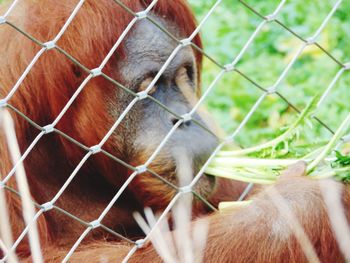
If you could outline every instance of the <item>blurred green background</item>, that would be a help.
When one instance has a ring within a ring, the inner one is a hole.
[[[238,1],[224,0],[215,10],[201,30],[206,53],[223,65],[232,62],[262,20],[261,18]],[[236,66],[240,71],[264,88],[271,87],[277,80],[303,42],[274,21],[264,26],[248,50]],[[278,87],[278,91],[301,111],[316,93],[325,91],[338,71],[341,67],[321,50],[315,46],[308,46],[293,66],[284,80]],[[235,130],[262,93],[259,89],[236,72],[230,72],[225,74],[206,99],[206,104],[219,122],[221,127],[229,134]],[[277,135],[297,117],[297,113],[284,101],[276,95],[268,95],[236,139],[239,144],[245,147],[273,138]],[[283,24],[304,38],[308,38],[315,33],[335,4],[336,0],[288,0],[277,17]],[[343,63],[350,61],[350,1],[344,0],[316,41],[338,60]],[[327,125],[334,130],[338,127],[350,109],[350,72],[345,72],[339,80],[325,101],[315,114]],[[309,125],[302,130],[299,142],[316,142],[320,140],[326,140],[331,137],[331,133],[315,121],[310,121]],[[267,15],[273,12],[280,2],[276,0],[246,0],[247,3],[262,15]],[[208,59],[205,59],[202,81],[204,91],[207,88],[221,69]],[[216,1],[212,0],[189,0],[199,22],[205,16]]]

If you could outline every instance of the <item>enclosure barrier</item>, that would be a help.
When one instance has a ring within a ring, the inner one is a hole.
[[[342,75],[350,68],[350,64],[338,61],[333,55],[318,43],[317,38],[330,20],[335,12],[341,5],[341,0],[336,1],[332,9],[314,34],[307,38],[302,37],[280,21],[277,16],[283,8],[286,1],[281,1],[271,14],[264,16],[243,0],[239,2],[254,13],[261,21],[236,57],[232,58],[232,62],[225,65],[221,64],[199,47],[191,42],[222,1],[217,1],[198,25],[195,31],[187,39],[178,39],[154,20],[149,14],[158,2],[154,0],[144,11],[136,13],[131,10],[119,0],[111,0],[134,16],[98,68],[90,69],[82,64],[58,45],[57,43],[77,14],[84,3],[84,0],[80,0],[71,14],[55,38],[44,43],[35,38],[7,19],[19,1],[15,0],[0,18],[1,26],[11,27],[41,47],[6,97],[0,99],[0,106],[2,113],[3,128],[9,133],[9,139],[13,133],[13,128],[6,112],[10,111],[21,116],[29,123],[40,131],[36,137],[22,155],[12,157],[16,160],[12,169],[1,181],[0,188],[5,191],[11,191],[28,199],[28,188],[21,172],[23,168],[22,163],[37,144],[46,134],[55,133],[65,138],[85,151],[86,153],[64,184],[51,201],[44,204],[32,203],[37,209],[36,213],[24,215],[27,225],[20,236],[13,242],[12,247],[5,250],[6,246],[2,243],[2,249],[6,252],[2,262],[14,256],[14,251],[24,237],[29,234],[32,253],[35,262],[43,262],[37,234],[33,226],[40,215],[52,209],[56,210],[70,217],[86,227],[85,231],[80,236],[65,257],[64,262],[68,260],[84,239],[93,229],[102,228],[111,234],[134,245],[124,260],[125,263],[148,240],[162,220],[166,220],[166,216],[180,197],[187,193],[191,193],[215,210],[204,198],[194,191],[193,187],[201,177],[211,160],[220,149],[227,144],[232,143],[267,96],[271,94],[276,94],[298,113],[301,111],[279,92],[279,87],[305,48],[312,45],[318,48],[338,65],[340,69],[326,88],[318,105],[319,108]],[[220,143],[199,172],[195,174],[190,184],[183,187],[176,186],[147,167],[154,160],[171,136],[182,123],[190,121],[210,132],[206,127],[191,117],[210,94],[222,77],[226,74],[233,71],[237,73],[263,92],[234,132],[225,138],[220,138]],[[88,75],[53,122],[43,127],[36,123],[9,103],[11,98],[19,88],[23,81],[39,59],[49,49],[55,49],[65,56]],[[147,19],[164,32],[178,44],[147,88],[143,92],[135,93],[120,83],[103,73],[103,69],[113,54],[137,21]],[[112,83],[118,88],[129,93],[135,97],[116,120],[114,124],[99,144],[94,146],[82,144],[56,128],[57,124],[82,91],[89,81],[97,76],[101,76]],[[91,222],[86,222],[59,207],[55,203],[64,192],[87,160],[96,153],[101,153],[133,171],[131,175],[115,194],[113,198],[105,209],[97,219]],[[118,200],[123,192],[133,180],[144,172],[148,172],[178,192],[163,212],[151,230],[144,238],[137,241],[133,241],[109,228],[101,223],[103,219],[112,207]],[[137,102],[147,98],[150,99],[177,118],[177,122],[165,137],[147,161],[142,166],[134,167],[106,151],[101,148]],[[179,51],[185,46],[190,46],[201,53],[218,66],[221,70],[199,99],[190,112],[180,116],[148,94]],[[264,87],[260,85],[239,69],[237,65],[263,28],[267,23],[274,23],[291,33],[302,42],[298,50],[275,82],[271,87]],[[9,187],[6,183],[16,174],[22,177],[23,187],[19,187],[19,192]],[[318,122],[331,134],[335,133],[324,121],[314,116],[314,121]],[[244,199],[252,187],[251,183],[242,194],[240,200]],[[342,137],[342,142],[350,141],[350,136]],[[16,152],[16,145],[9,146]],[[33,208],[25,211],[35,212]],[[4,199],[0,197],[0,202]]]

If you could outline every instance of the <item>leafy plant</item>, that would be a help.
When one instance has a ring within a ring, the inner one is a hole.
[[[335,156],[329,156],[333,149],[350,125],[350,112],[341,124],[330,140],[313,149],[309,149],[309,153],[301,157],[297,153],[299,149],[290,150],[294,148],[294,139],[297,135],[302,124],[308,121],[315,112],[319,100],[319,96],[315,96],[304,110],[299,116],[284,133],[272,140],[249,148],[238,150],[221,150],[206,169],[206,173],[216,176],[223,177],[246,182],[262,184],[272,184],[286,167],[300,160],[302,160],[308,163],[308,175],[313,178],[335,177],[337,179],[346,182],[350,181],[350,156],[343,155],[337,150]]]

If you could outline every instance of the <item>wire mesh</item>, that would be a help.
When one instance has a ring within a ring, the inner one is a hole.
[[[38,134],[28,147],[14,164],[12,169],[1,181],[1,188],[19,195],[24,194],[11,188],[7,184],[33,149],[47,134],[55,133],[84,150],[85,154],[63,185],[52,199],[44,204],[39,204],[32,200],[32,202],[37,209],[36,214],[29,219],[26,227],[4,256],[3,261],[8,260],[24,237],[29,233],[31,224],[35,223],[41,214],[54,210],[64,214],[86,227],[69,251],[62,262],[67,262],[87,235],[94,229],[101,228],[134,246],[124,260],[125,263],[148,240],[160,222],[164,220],[178,199],[183,195],[189,192],[207,204],[212,210],[216,209],[202,197],[194,191],[194,187],[215,155],[222,147],[235,141],[235,137],[239,134],[267,96],[274,94],[278,96],[299,114],[300,110],[291,101],[279,92],[279,87],[290,71],[304,50],[309,46],[314,46],[318,48],[339,66],[339,70],[325,90],[319,102],[317,107],[321,106],[340,78],[350,67],[348,63],[344,63],[335,58],[331,53],[318,42],[318,37],[327,25],[338,8],[341,8],[341,0],[336,1],[329,13],[315,32],[310,37],[306,38],[297,33],[277,18],[287,1],[281,1],[273,12],[268,15],[263,15],[248,3],[242,0],[238,2],[254,13],[261,21],[240,51],[228,64],[223,65],[192,42],[203,26],[223,1],[216,1],[189,37],[185,39],[179,39],[156,21],[149,15],[157,4],[157,0],[153,0],[149,6],[144,11],[136,13],[127,7],[122,1],[114,0],[115,4],[120,6],[134,17],[97,68],[89,69],[57,44],[79,11],[85,1],[80,0],[56,36],[50,41],[43,43],[7,19],[13,10],[20,2],[15,0],[0,18],[0,25],[12,28],[36,44],[40,49],[30,62],[10,91],[5,97],[0,99],[0,108],[9,110],[20,116],[32,126],[38,130]],[[220,138],[220,143],[193,179],[187,186],[179,187],[170,182],[159,175],[148,167],[157,156],[173,134],[183,123],[190,120],[200,127],[210,132],[204,125],[192,118],[195,113],[216,86],[222,77],[231,72],[236,72],[263,93],[257,100],[232,134],[224,138]],[[85,72],[87,76],[74,93],[53,122],[45,126],[40,126],[11,104],[10,100],[42,55],[50,49],[55,49]],[[149,21],[178,43],[176,47],[148,86],[144,91],[136,93],[104,73],[103,69],[117,49],[137,22],[144,19]],[[117,89],[121,89],[134,97],[130,103],[115,121],[113,125],[98,144],[93,146],[86,145],[59,130],[56,126],[89,82],[94,78],[99,76],[114,84]],[[103,224],[102,221],[113,206],[134,179],[145,172],[149,172],[153,176],[177,191],[176,195],[163,211],[150,233],[138,241],[133,241]],[[98,218],[91,222],[87,222],[57,206],[56,201],[60,198],[87,160],[98,152],[133,171],[129,177],[115,194]],[[164,138],[153,153],[143,165],[135,167],[118,158],[102,148],[106,142],[132,109],[136,103],[147,98],[151,100],[178,119],[176,123]],[[180,116],[158,100],[149,95],[149,93],[180,50],[186,46],[190,46],[202,54],[220,68],[220,71],[190,111],[184,115]],[[265,25],[274,23],[292,34],[302,42],[299,48],[273,85],[267,88],[262,86],[240,70],[237,65],[260,33]],[[313,119],[331,134],[335,132],[323,121],[314,115]],[[242,194],[239,200],[243,200],[252,188],[251,183]],[[342,137],[343,142],[350,141],[350,136]],[[37,255],[37,263],[43,260]]]

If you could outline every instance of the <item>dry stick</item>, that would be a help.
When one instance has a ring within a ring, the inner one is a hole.
[[[196,262],[204,262],[203,258],[205,253],[205,250],[207,243],[209,228],[209,220],[207,218],[196,221],[193,226],[193,230],[192,235],[195,257]]]
[[[332,228],[334,233],[340,249],[344,256],[346,262],[350,262],[350,229],[345,213],[341,198],[342,191],[345,189],[343,185],[340,187],[333,182],[326,180],[320,180],[319,185],[325,202]]]
[[[8,207],[7,209],[6,198],[4,191],[3,183],[1,181],[0,188],[0,249],[3,251],[4,255],[8,255],[8,260],[10,263],[12,262],[16,262],[18,261],[15,254],[8,248],[12,247],[13,242],[11,227],[9,220]],[[2,123],[2,114],[0,114],[0,123]]]
[[[187,194],[183,194],[176,204],[173,209],[172,216],[174,220],[175,226],[174,239],[178,253],[179,260],[180,262],[189,263],[194,262],[193,239],[192,241],[190,225],[191,219],[191,205],[192,207],[191,197]]]
[[[134,213],[134,217],[136,221],[145,234],[149,235],[152,229],[153,233],[149,237],[149,238],[158,254],[165,263],[182,263],[203,262],[204,251],[206,244],[208,232],[208,220],[203,219],[199,220],[193,224],[191,224],[191,218],[187,217],[191,211],[192,203],[190,197],[185,194],[182,194],[178,201],[178,203],[174,206],[172,215],[176,226],[174,231],[172,233],[165,217],[157,224],[157,219],[150,208],[145,209],[146,220],[137,212]],[[184,218],[180,218],[186,214],[188,215]],[[180,244],[182,240],[184,244]]]
[[[174,233],[174,240],[178,251],[179,261],[186,263],[190,263],[194,261],[193,248],[193,241],[190,235],[190,226],[192,210],[191,211],[192,203],[191,196],[186,194],[182,194],[177,203],[173,208],[172,216],[174,220],[174,223],[176,231]],[[192,165],[193,157],[186,148],[182,147],[176,147],[173,151],[173,156],[175,157],[177,170],[176,172],[180,188],[181,187],[189,187],[192,191],[190,184],[192,180],[193,169]]]
[[[7,254],[8,253],[8,249],[0,237],[0,251],[1,249],[3,253]]]
[[[10,248],[12,247],[13,243],[11,227],[11,225],[9,221],[8,209],[7,208],[6,199],[3,186],[1,184],[0,187],[0,244],[0,249],[5,253],[3,254],[8,256],[8,262],[10,263],[14,262],[18,262],[17,258],[15,254]],[[1,115],[0,117],[0,122],[1,120]]]
[[[201,262],[202,251],[204,250],[207,236],[207,222],[204,221],[194,225],[193,232],[191,235],[191,214],[192,200],[188,193],[182,193],[176,205],[174,205],[172,214],[175,226],[175,230],[172,236],[168,223],[165,218],[157,227],[156,224],[157,220],[150,209],[151,208],[145,208],[146,222],[139,213],[135,213],[134,216],[139,225],[146,235],[150,234],[151,229],[154,229],[154,233],[150,235],[150,239],[154,247],[163,260],[168,263],[181,262],[187,263],[194,262]],[[177,176],[182,189],[186,188],[191,189],[190,185],[192,178],[192,158],[185,148],[179,147],[174,149],[173,150],[173,155],[176,156],[177,168]]]
[[[22,203],[23,215],[25,222],[29,227],[28,235],[32,258],[34,263],[42,263],[43,261],[40,245],[39,236],[37,228],[36,221],[31,221],[34,217],[35,211],[33,203],[31,201],[31,197],[27,180],[23,164],[21,162],[17,169],[16,174],[16,180]],[[3,110],[2,113],[3,127],[5,131],[5,135],[13,164],[17,163],[21,156],[19,147],[15,132],[13,120],[11,116],[7,110]]]
[[[160,231],[159,226],[158,227],[154,229],[153,235],[150,236],[150,241],[152,242],[153,246],[159,255],[165,263],[177,263],[175,252],[173,249],[172,244],[169,245],[169,242],[165,242],[164,238]],[[154,228],[153,222],[157,221],[156,220],[151,218],[151,213],[153,217],[153,215],[149,208],[145,208],[145,213],[147,216],[147,221],[137,212],[134,213],[134,217],[136,221],[145,234],[151,233],[150,232],[153,227]]]
[[[12,247],[13,243],[12,233],[11,226],[9,219],[8,209],[6,201],[6,197],[4,191],[4,186],[1,182],[0,187],[0,242],[1,240],[0,249],[3,251],[4,255],[8,255],[8,262],[12,263],[13,262],[18,262],[18,260],[15,254],[10,248]],[[2,124],[2,112],[0,112],[0,124]]]
[[[275,188],[271,188],[268,193],[272,202],[276,207],[285,220],[289,227],[293,232],[303,251],[306,257],[309,262],[317,263],[321,263],[311,242],[304,230],[302,226],[294,213],[284,198]]]

